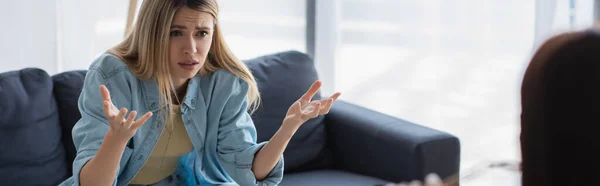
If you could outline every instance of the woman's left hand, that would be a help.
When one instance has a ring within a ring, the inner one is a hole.
[[[290,106],[284,119],[283,124],[294,127],[296,129],[308,120],[324,114],[328,113],[333,103],[342,93],[337,92],[327,99],[311,101],[313,96],[317,93],[323,83],[317,79],[312,85],[308,91],[299,99]]]

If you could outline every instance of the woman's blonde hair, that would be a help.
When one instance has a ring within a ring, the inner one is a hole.
[[[129,66],[131,70],[138,78],[143,79],[156,78],[159,87],[160,101],[161,108],[167,107],[172,111],[173,106],[171,100],[176,97],[175,90],[169,71],[168,57],[169,36],[170,26],[176,12],[179,8],[186,7],[202,12],[208,13],[212,15],[215,23],[213,32],[212,43],[205,62],[198,73],[202,76],[207,75],[219,69],[224,69],[231,72],[244,81],[249,84],[248,101],[249,107],[249,112],[253,113],[258,107],[260,100],[258,89],[254,78],[245,64],[234,56],[225,43],[218,21],[218,6],[216,0],[144,0],[136,22],[132,29],[121,43],[106,52],[120,58]]]

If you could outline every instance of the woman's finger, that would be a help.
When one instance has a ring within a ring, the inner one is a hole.
[[[305,103],[311,101],[313,96],[317,93],[320,88],[322,84],[320,80],[318,80],[314,82],[306,93],[301,97],[301,101]]]
[[[314,118],[318,116],[320,111],[321,104],[320,102],[316,102],[314,107],[311,113],[310,114],[310,118]]]
[[[115,115],[119,112],[119,110],[112,102],[108,102],[109,104],[109,106]]]
[[[320,102],[322,107],[326,107],[331,105],[333,103],[334,99],[332,98],[328,98],[326,99],[318,101]]]
[[[130,112],[128,117],[124,125],[124,127],[129,128],[130,128],[137,114],[137,113],[135,110]]]
[[[105,115],[110,116],[108,115],[113,116],[118,114],[119,110],[112,102],[112,100],[110,96],[110,93],[108,89],[105,85],[102,85],[101,84],[100,89],[102,96],[104,108],[108,108],[103,110],[105,110]],[[109,104],[106,104],[107,103]]]
[[[105,115],[106,118],[112,118],[113,116],[113,114],[111,112],[111,107],[109,105],[108,101],[103,101],[103,111]]]
[[[329,111],[331,107],[333,102],[334,102],[334,99],[333,98],[330,98],[326,99],[324,105],[322,102],[321,106],[319,115],[320,114],[327,114]]]
[[[340,92],[337,92],[334,94],[329,98],[321,101],[322,104],[321,109],[319,114],[328,114],[334,102],[338,99],[341,94]]]
[[[338,99],[341,94],[340,92],[337,92],[330,97],[330,98],[334,99],[332,100],[334,101]]]
[[[107,102],[112,103],[111,96],[110,98],[110,93],[106,86],[101,84],[100,89],[102,96],[103,101],[109,101]]]
[[[341,94],[340,92],[336,92],[336,93],[329,97],[330,98],[324,99],[320,101],[322,105],[330,104],[327,106],[329,106],[338,99]]]
[[[136,129],[138,128],[142,125],[153,115],[152,112],[149,112],[145,114],[139,119],[134,122],[131,127],[132,129]]]
[[[120,122],[123,126],[124,122],[124,118],[127,112],[127,109],[126,108],[122,108],[119,112],[117,116],[113,119],[115,119],[115,121]]]

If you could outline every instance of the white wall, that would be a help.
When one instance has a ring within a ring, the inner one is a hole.
[[[122,40],[124,33],[125,23],[129,1],[121,0],[88,1],[74,0],[49,0],[11,1],[6,0],[0,7],[0,23],[2,27],[0,33],[0,72],[15,70],[30,67],[40,68],[46,71],[51,75],[68,70],[74,70],[87,69],[93,60],[102,53]]]
[[[56,72],[57,68],[56,63],[57,59],[56,42],[57,35],[56,28],[56,21],[55,0],[14,1],[10,0],[3,0],[0,9],[0,23],[1,27],[0,32],[0,72],[15,70],[28,67],[37,67],[46,70],[50,73]]]

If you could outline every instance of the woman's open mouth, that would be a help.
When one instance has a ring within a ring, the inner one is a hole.
[[[178,62],[178,65],[182,68],[186,70],[194,70],[200,63],[194,60],[188,60],[186,61]]]

